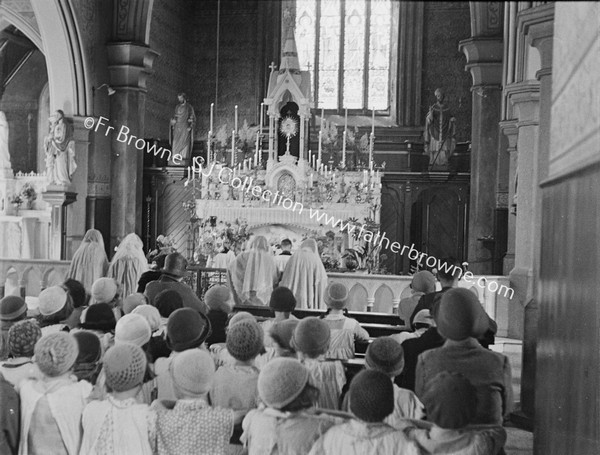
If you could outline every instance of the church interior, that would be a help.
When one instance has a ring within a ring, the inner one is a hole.
[[[178,251],[187,263],[184,279],[203,302],[211,285],[230,285],[238,307],[267,318],[270,294],[251,287],[227,271],[257,239],[265,239],[271,256],[278,258],[289,238],[293,259],[312,238],[327,279],[347,288],[347,310],[369,331],[370,339],[399,333],[411,326],[400,302],[411,296],[415,273],[439,272],[443,258],[453,258],[465,272],[457,286],[472,290],[490,319],[497,325],[491,350],[508,358],[512,372],[512,410],[503,421],[526,442],[509,441],[498,453],[600,454],[600,5],[596,2],[431,2],[373,0],[0,0],[0,297],[20,296],[34,309],[46,291],[72,277],[73,261],[92,229],[98,231],[109,263],[134,233],[144,254]],[[295,297],[303,316],[319,316],[327,307],[317,299]],[[240,267],[247,277],[253,266],[250,259]],[[357,365],[364,366],[365,349],[356,354]]]

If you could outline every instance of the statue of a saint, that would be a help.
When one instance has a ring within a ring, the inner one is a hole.
[[[4,112],[0,111],[0,169],[11,169],[10,155],[9,150],[9,126]]]
[[[46,157],[46,169],[49,184],[68,185],[71,183],[71,178],[77,167],[75,160],[75,152],[72,127],[64,120],[64,111],[58,110],[49,118],[50,126],[49,133],[44,142]]]
[[[449,159],[455,148],[455,119],[450,111],[449,107],[444,102],[444,92],[439,88],[435,89],[436,103],[431,106],[426,117],[426,126],[424,134],[425,148],[430,157],[430,168],[436,166],[447,166]]]
[[[178,99],[179,103],[176,107],[174,116],[171,120],[170,135],[170,140],[173,156],[177,154],[181,155],[184,160],[189,160],[191,156],[191,151],[193,146],[194,130],[196,119],[193,107],[187,102],[185,93],[178,93]]]

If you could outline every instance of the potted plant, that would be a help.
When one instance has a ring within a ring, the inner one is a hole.
[[[12,204],[15,209],[15,213],[18,217],[20,207],[23,202],[22,196],[19,194],[14,194],[10,199],[10,203]]]
[[[20,194],[22,198],[22,203],[24,200],[27,204],[26,208],[30,210],[33,206],[33,202],[37,199],[37,193],[35,189],[31,183],[27,182],[22,188]]]

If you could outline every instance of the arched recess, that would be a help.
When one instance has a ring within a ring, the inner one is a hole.
[[[44,141],[45,137],[48,133],[48,122],[50,114],[49,89],[48,83],[46,84],[41,91],[38,101],[38,114],[37,123],[38,121],[37,129],[38,133],[37,142],[37,172],[43,172],[45,169],[45,164]]]

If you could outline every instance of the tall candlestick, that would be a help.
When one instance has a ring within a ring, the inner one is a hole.
[[[233,168],[235,161],[235,138],[236,132],[234,129],[232,132],[232,140],[231,159],[231,165]],[[236,108],[237,110],[237,105]]]
[[[342,163],[345,164],[346,158],[346,146],[347,136],[347,132],[345,129],[343,132],[343,140],[342,159]]]
[[[207,167],[211,159],[211,143],[212,131],[211,129],[208,133],[207,144]],[[212,108],[211,111],[212,113]]]
[[[348,116],[348,110],[346,107],[345,112],[345,123],[344,128],[345,132],[347,130]]]
[[[365,169],[363,172],[363,185],[366,185],[367,183],[367,172]]]
[[[319,131],[318,140],[318,159],[321,160],[322,158],[322,131]]]
[[[375,133],[371,132],[370,139],[369,158],[369,169],[372,170],[373,166],[373,160],[374,140],[374,134]]]
[[[312,157],[312,167],[315,168],[316,166],[316,157],[314,154]]]
[[[309,150],[308,155],[308,159],[309,165],[310,165],[312,157],[312,152],[313,151]]]
[[[235,110],[234,125],[234,129],[237,133],[238,129],[238,105],[235,105]]]
[[[322,130],[325,124],[324,125],[325,120],[324,115],[324,108],[322,108],[321,111],[321,120],[320,129]]]
[[[214,130],[213,125],[214,107],[214,103],[211,103],[210,108],[210,131],[212,131]]]
[[[263,126],[264,116],[264,102],[262,102],[260,108],[260,118],[259,131],[261,131]]]
[[[371,135],[374,135],[375,127],[375,109],[373,109],[372,114],[372,126]]]

